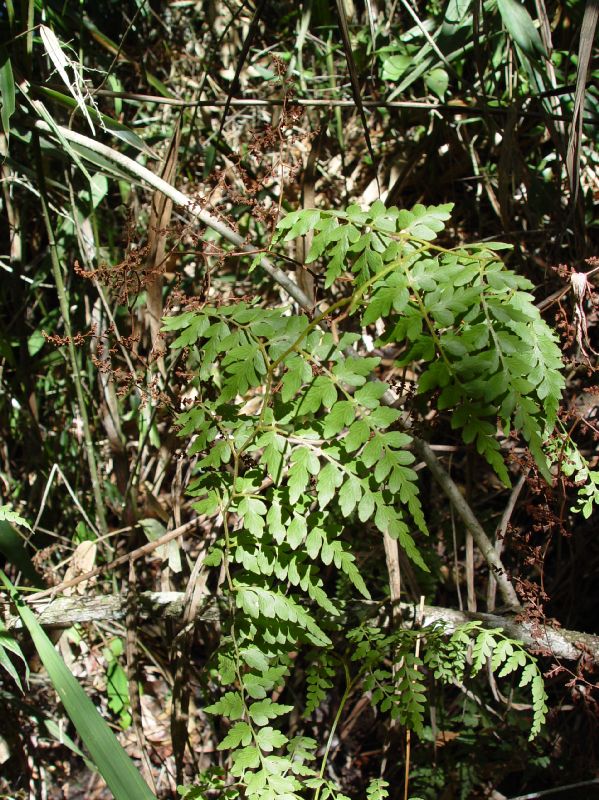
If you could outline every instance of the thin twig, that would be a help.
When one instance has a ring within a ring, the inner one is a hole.
[[[499,590],[506,605],[511,608],[520,608],[521,606],[514,588],[507,576],[500,559],[496,552],[493,544],[476,518],[470,507],[456,485],[443,468],[428,443],[422,440],[414,438],[413,444],[415,452],[425,461],[433,476],[448,498],[466,526],[470,530],[477,545],[485,559],[494,572]]]
[[[528,471],[522,475],[513,489],[497,529],[495,537],[495,548],[499,558],[503,548],[503,541],[518,498],[525,483],[528,473]],[[495,600],[497,584],[494,575],[490,574],[487,592],[487,611],[492,612],[495,607]]]
[[[445,111],[458,114],[505,114],[510,110],[510,106],[492,106],[468,105],[460,102],[442,103],[415,100],[411,101],[393,101],[363,100],[363,107],[374,109],[408,109],[428,111]],[[185,108],[223,108],[227,101],[215,99],[197,100],[186,100],[134,93],[102,90],[94,93],[103,96],[134,101],[168,105]],[[317,98],[293,98],[293,104],[309,108],[340,108],[355,109],[355,100]],[[257,98],[232,98],[229,106],[244,108],[269,108],[275,106],[282,106],[286,100],[282,98],[270,98],[266,100]],[[546,117],[544,113],[520,109],[521,116]],[[568,118],[562,115],[551,115],[551,119],[568,122]],[[584,123],[597,124],[594,120],[585,118]],[[541,94],[534,96],[541,98]]]
[[[587,781],[579,782],[549,789],[517,796],[518,797],[509,798],[509,800],[534,800],[551,795],[556,795],[569,790],[599,784],[599,779],[595,778]]]
[[[51,489],[56,473],[61,478],[65,486],[75,505],[92,532],[97,535],[98,533],[96,526],[91,521],[79,501],[69,482],[58,464],[54,462],[47,481],[44,490],[38,513],[32,527],[33,533],[38,529],[38,525],[44,511],[47,499]]]
[[[400,615],[400,609],[399,605],[401,593],[401,571],[399,557],[399,547],[397,539],[392,538],[388,532],[384,532],[383,537],[387,568],[389,580],[390,598],[393,604],[393,617]]]
[[[408,727],[406,734],[405,776],[404,783],[404,800],[408,800],[409,788],[410,759],[411,755],[411,729]],[[421,635],[419,634],[416,639],[415,650],[415,656],[416,662],[413,669],[418,672],[418,662],[420,651],[421,639]],[[421,596],[420,600],[418,625],[422,628],[424,617],[424,596]]]
[[[61,268],[54,232],[50,219],[49,204],[41,155],[41,150],[38,140],[36,150],[38,165],[38,175],[42,213],[48,239],[52,270],[58,296],[61,315],[67,339],[67,345],[73,381],[75,385],[77,400],[83,433],[85,448],[95,504],[97,522],[101,533],[105,534],[108,529],[104,507],[104,500],[102,494],[93,441],[90,428],[82,382],[73,341],[70,320],[70,308]]]
[[[111,561],[77,577],[40,592],[36,592],[27,598],[28,602],[36,602],[45,597],[53,596],[94,577],[98,576],[126,563],[131,562],[154,551],[159,547],[173,540],[182,536],[200,524],[200,518],[196,518],[165,534],[159,538],[121,556]]]

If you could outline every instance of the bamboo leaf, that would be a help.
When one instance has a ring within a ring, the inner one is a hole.
[[[93,134],[95,134],[95,128],[89,115],[88,110],[83,97],[82,88],[84,85],[78,69],[79,65],[74,62],[66,56],[62,49],[60,42],[52,30],[45,25],[41,25],[40,30],[41,38],[47,53],[63,81],[73,96],[77,104],[87,121]],[[73,77],[70,78],[67,70],[71,70]]]
[[[577,197],[580,183],[579,176],[580,147],[581,146],[583,114],[587,88],[586,83],[588,71],[593,50],[593,45],[599,13],[599,2],[595,0],[587,0],[581,30],[578,57],[578,66],[572,123],[567,148],[566,164],[572,195],[575,203]]]
[[[104,128],[125,143],[150,156],[156,159],[156,155],[151,149],[137,134],[125,125],[93,108],[89,108],[88,111],[90,116],[99,126]],[[45,86],[36,86],[31,88],[33,88],[50,99],[68,108],[75,108],[77,105],[76,101],[67,95]]]
[[[28,87],[21,83],[20,87],[23,92],[40,118],[45,121],[53,133],[59,141],[64,151],[72,158],[88,181],[91,183],[92,178],[76,151],[67,140],[64,135],[59,125],[57,125],[52,116],[45,106],[41,101],[31,99],[28,95]]]

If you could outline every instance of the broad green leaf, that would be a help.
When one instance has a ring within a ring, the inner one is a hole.
[[[295,514],[287,530],[287,541],[290,547],[295,550],[302,544],[306,537],[307,533],[307,526],[305,518],[301,515]]]
[[[342,400],[335,403],[325,417],[323,432],[324,437],[329,439],[339,433],[355,419],[355,404],[348,400]]]
[[[447,91],[449,83],[449,77],[447,71],[441,67],[437,67],[425,75],[425,82],[428,88],[438,97],[443,100]]]
[[[317,209],[305,209],[305,210],[294,212],[281,219],[277,226],[280,231],[286,231],[283,241],[288,241],[298,237],[303,236],[314,228],[315,223],[319,220],[321,212]]]
[[[384,59],[383,64],[382,76],[383,80],[396,81],[409,69],[413,61],[411,56],[398,54],[390,56]]]
[[[361,419],[355,421],[350,427],[348,432],[343,441],[345,448],[348,452],[353,452],[359,449],[364,443],[368,441],[371,431],[369,424],[366,420]]]
[[[240,776],[248,769],[254,769],[260,762],[260,752],[255,746],[247,746],[240,750],[236,750],[232,755],[233,767],[231,770],[231,775]]]
[[[496,0],[498,9],[506,29],[510,37],[529,58],[536,58],[540,55],[546,56],[546,51],[539,33],[530,15],[520,0]]]
[[[284,745],[288,742],[288,738],[281,732],[272,728],[271,726],[266,726],[268,727],[261,728],[257,735],[257,742],[261,749],[266,752],[271,752],[276,748],[282,747]]]
[[[10,59],[7,50],[5,46],[0,46],[0,100],[1,104],[0,117],[2,123],[2,127],[8,142],[10,134],[10,119],[15,111],[15,83]]]
[[[345,517],[349,516],[362,497],[362,486],[360,481],[354,476],[350,476],[345,482],[341,488],[339,494],[339,503],[342,513]]]
[[[325,508],[335,495],[337,490],[343,482],[343,473],[335,463],[329,462],[320,472],[317,479],[317,491],[318,501],[321,509]]]
[[[221,715],[234,720],[239,719],[243,716],[245,707],[241,695],[237,692],[229,691],[217,702],[203,708],[206,713]]]
[[[381,381],[369,381],[355,392],[354,396],[354,400],[364,407],[372,409],[377,408],[380,404],[380,400],[388,389],[389,388],[387,384]]]
[[[364,494],[358,505],[358,516],[361,522],[365,522],[371,518],[374,511],[375,505],[374,498],[371,492],[366,491]]]
[[[294,706],[280,704],[273,701],[268,698],[254,703],[249,708],[249,714],[254,723],[259,726],[265,726],[270,720],[282,715],[286,714],[293,710]]]

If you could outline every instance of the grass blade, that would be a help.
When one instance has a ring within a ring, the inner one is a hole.
[[[148,250],[147,269],[149,277],[146,288],[146,305],[153,352],[161,353],[160,336],[163,313],[163,274],[166,268],[166,257],[167,234],[171,219],[173,202],[158,190],[153,195],[148,232]],[[181,132],[180,124],[178,124],[171,140],[161,175],[162,179],[171,184],[175,183]],[[165,378],[166,374],[163,354],[156,359],[156,368]]]
[[[8,563],[13,564],[31,584],[39,588],[43,587],[43,582],[40,575],[36,571],[34,567],[23,536],[19,534],[18,530],[8,521],[3,516],[0,508],[0,553],[4,556]]]
[[[82,89],[85,88],[79,72],[80,65],[68,58],[65,54],[58,39],[52,30],[44,25],[40,25],[40,33],[43,44],[48,55],[67,88],[68,88],[89,125],[93,134],[95,135],[95,129],[87,109],[83,95]],[[71,70],[73,77],[70,79],[67,70]]]
[[[376,173],[377,163],[369,134],[368,125],[362,100],[359,79],[354,57],[349,33],[349,29],[343,0],[336,0],[337,4],[339,23],[339,28],[341,33],[352,89],[352,94],[360,115],[367,147],[370,156]],[[377,176],[377,186],[378,184],[378,174]]]
[[[157,800],[151,791],[107,724],[70,671],[39,624],[32,610],[22,602],[8,578],[0,570],[0,578],[11,594],[23,623],[30,633],[38,654],[67,712],[92,759],[116,800]]]
[[[542,39],[530,15],[524,6],[517,0],[497,0],[497,7],[509,36],[528,57],[532,59],[547,55]]]
[[[123,124],[91,107],[88,110],[89,115],[100,127],[104,128],[126,144],[133,147],[154,159],[158,157],[151,149],[135,132]],[[32,85],[32,89],[38,92],[53,101],[67,108],[72,109],[77,107],[76,102],[70,97],[62,93],[44,86],[38,85]]]
[[[17,643],[0,619],[0,665],[13,679],[23,693],[23,687],[18,673],[8,655],[9,652],[19,657],[24,663],[26,672],[25,677],[27,682],[29,679],[29,672],[25,658],[18,643]]]

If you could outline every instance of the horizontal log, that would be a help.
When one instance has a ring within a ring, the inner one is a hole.
[[[487,628],[501,628],[510,637],[521,641],[530,650],[547,651],[556,658],[575,661],[581,654],[582,648],[586,648],[594,662],[599,664],[599,636],[565,629],[545,626],[535,630],[535,626],[527,622],[517,622],[513,616],[467,612],[442,607],[424,606],[423,626],[441,622],[449,634],[460,625],[473,620],[479,621]],[[31,604],[41,625],[51,628],[67,628],[71,625],[125,619],[127,604],[125,596],[116,595],[74,596],[47,599]],[[183,616],[185,594],[180,592],[143,592],[137,598],[139,621],[155,621],[163,619],[177,620]],[[354,620],[383,618],[391,610],[388,604],[371,601],[354,601],[343,605],[344,619]],[[196,619],[211,623],[217,622],[223,617],[224,598],[209,597],[199,608]],[[413,604],[401,603],[403,622],[410,624],[419,612]],[[7,606],[0,612],[8,629],[17,629],[21,627],[20,618],[7,612]]]

